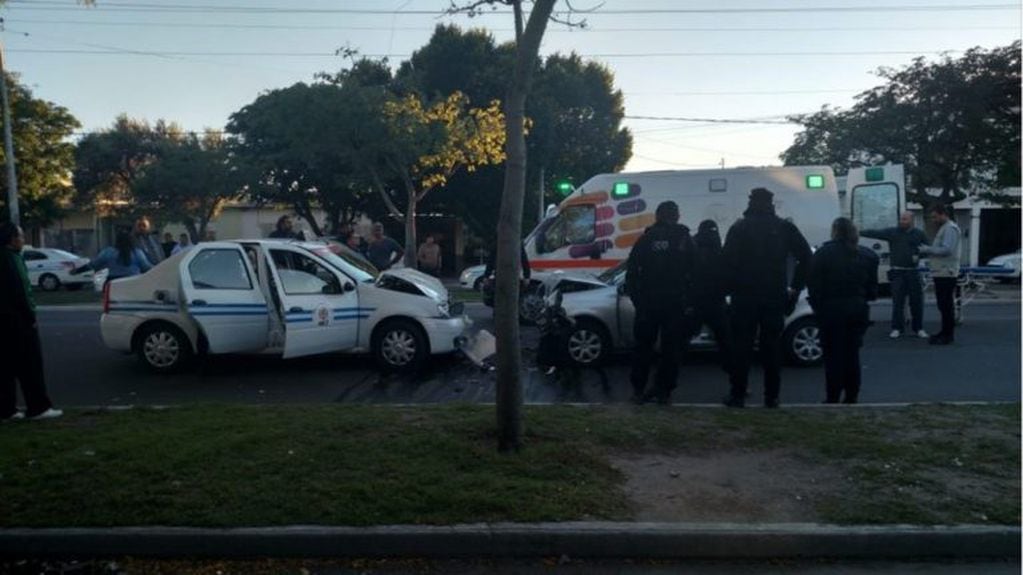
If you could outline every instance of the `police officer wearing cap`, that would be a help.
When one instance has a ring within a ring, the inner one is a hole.
[[[751,190],[747,211],[729,229],[723,249],[722,261],[731,300],[733,339],[733,363],[730,375],[731,391],[723,402],[730,407],[744,407],[754,341],[759,331],[759,345],[764,373],[764,406],[770,408],[779,407],[781,350],[781,338],[785,318],[795,307],[799,294],[806,284],[807,272],[812,253],[806,240],[794,224],[775,215],[772,192],[762,187]],[[789,259],[795,263],[793,272],[789,278]]]
[[[680,218],[679,208],[675,202],[665,201],[656,208],[656,222],[643,233],[630,252],[626,277],[626,290],[635,308],[634,336],[636,345],[630,379],[634,389],[633,401],[640,404],[652,398],[663,404],[670,403],[670,394],[676,385],[679,356],[685,345],[687,309],[691,313],[689,297],[694,265],[694,246],[688,228],[678,223]],[[661,341],[661,353],[653,389],[647,393],[649,370],[658,336]]]

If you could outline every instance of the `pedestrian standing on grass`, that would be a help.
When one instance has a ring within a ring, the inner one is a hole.
[[[634,337],[636,344],[630,375],[633,391],[632,402],[640,404],[653,399],[662,404],[669,404],[672,391],[677,386],[679,356],[686,346],[687,319],[692,317],[691,287],[695,258],[695,248],[688,228],[679,224],[680,216],[678,205],[670,200],[659,204],[655,212],[655,221],[636,242],[629,254],[625,284],[627,292],[635,308]],[[650,391],[646,390],[656,342],[659,337],[661,345],[654,386]]]
[[[822,245],[812,257],[808,277],[809,302],[818,319],[825,366],[826,392],[825,403],[857,404],[861,383],[861,369],[859,353],[869,321],[869,301],[877,298],[878,257],[872,251],[858,245],[858,235],[855,225],[847,218],[841,217],[833,222],[831,240]]]
[[[731,298],[730,309],[733,337],[733,364],[730,373],[731,392],[723,401],[727,407],[744,408],[755,338],[758,340],[764,373],[764,407],[775,408],[780,407],[781,339],[785,319],[794,309],[805,283],[812,252],[806,240],[794,224],[777,216],[773,203],[773,193],[763,187],[751,190],[748,207],[743,217],[733,224],[728,232],[723,249],[724,273]]]
[[[931,246],[920,246],[920,253],[929,256],[929,265],[935,288],[935,294],[941,318],[941,331],[928,339],[931,345],[947,345],[954,342],[955,317],[955,305],[954,301],[960,266],[960,229],[950,218],[949,208],[942,204],[936,204],[930,210],[931,219],[940,227]]]
[[[910,212],[905,212],[900,215],[898,227],[874,230],[864,230],[859,233],[863,237],[889,241],[891,267],[888,273],[892,295],[892,312],[890,338],[895,339],[900,337],[905,327],[905,301],[909,299],[912,332],[920,338],[927,339],[929,334],[923,329],[923,285],[918,267],[919,261],[920,247],[930,243],[925,234],[913,226],[914,215]]]
[[[20,227],[10,222],[0,223],[0,422],[21,419],[47,419],[60,417],[63,411],[54,409],[46,390],[41,347],[34,302],[27,270],[21,254],[24,244],[24,237]],[[19,384],[27,407],[24,413],[17,410],[17,388]]]

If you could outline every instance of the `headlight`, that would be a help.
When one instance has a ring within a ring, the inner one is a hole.
[[[464,271],[461,275],[460,277],[460,281],[464,282],[468,282],[472,274],[468,271]]]

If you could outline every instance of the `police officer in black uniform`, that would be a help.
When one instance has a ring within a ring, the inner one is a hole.
[[[759,345],[764,372],[764,406],[770,408],[779,407],[781,350],[780,346],[785,317],[793,310],[806,281],[807,271],[812,254],[808,243],[794,224],[775,215],[772,192],[762,187],[751,190],[748,207],[741,218],[729,229],[723,249],[723,263],[730,295],[733,336],[733,365],[730,375],[731,391],[723,403],[730,407],[744,407],[754,340],[759,330]],[[796,263],[790,280],[788,272],[790,257]]]
[[[636,345],[630,379],[634,390],[633,401],[639,404],[653,398],[664,405],[670,402],[670,394],[676,385],[679,355],[685,346],[686,314],[692,315],[688,299],[694,264],[694,247],[688,228],[679,224],[680,214],[676,203],[667,200],[656,208],[656,223],[647,229],[632,248],[628,261],[626,280],[626,290],[635,308],[634,336]],[[661,339],[661,354],[654,388],[647,394],[646,388],[655,345],[659,334]]]
[[[859,352],[869,321],[869,301],[877,298],[878,258],[873,251],[858,245],[858,234],[855,225],[846,217],[835,219],[832,226],[832,240],[823,244],[812,257],[808,280],[809,302],[818,318],[825,365],[826,391],[826,403],[857,403],[861,384],[861,370]]]

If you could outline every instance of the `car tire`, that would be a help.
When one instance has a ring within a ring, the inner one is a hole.
[[[56,291],[61,287],[61,283],[58,277],[48,273],[41,276],[38,281],[39,287],[44,291],[51,292]]]
[[[180,371],[189,365],[193,358],[191,343],[187,337],[180,329],[173,325],[165,322],[157,322],[143,325],[136,334],[134,348],[141,363],[154,373],[174,373]]]
[[[424,363],[430,352],[428,339],[422,328],[413,321],[402,319],[387,320],[374,330],[371,340],[371,352],[375,360],[381,369],[387,372],[410,373],[415,371]]]
[[[519,316],[520,324],[525,325],[535,325],[540,316],[543,312],[545,305],[543,295],[539,292],[538,285],[530,285],[525,291],[521,293],[519,300]]]
[[[790,324],[783,333],[782,343],[785,355],[789,363],[796,366],[812,366],[820,364],[824,358],[820,338],[820,332],[818,324],[813,316],[799,318]]]
[[[474,281],[473,286],[473,291],[480,292],[484,291],[483,290],[483,282],[484,278],[481,276]]]
[[[606,328],[602,324],[595,320],[583,318],[578,320],[567,338],[565,352],[570,360],[575,364],[581,367],[590,367],[603,364],[611,354],[612,347],[611,340]]]

